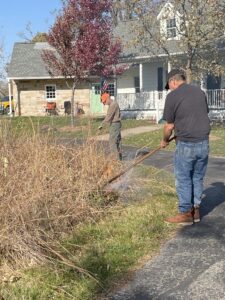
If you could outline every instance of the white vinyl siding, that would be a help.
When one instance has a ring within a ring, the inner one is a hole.
[[[150,91],[157,90],[158,83],[157,80],[157,72],[159,65],[158,63],[146,63],[144,64],[143,65],[143,90],[146,91]]]
[[[123,75],[118,77],[117,84],[117,93],[135,93],[134,78],[139,76],[139,68],[138,66],[136,67],[132,67],[123,73]]]
[[[166,79],[166,74],[165,67],[164,69],[162,63],[153,62],[151,63],[143,63],[143,91],[154,91],[158,90],[158,68],[162,68],[163,68],[163,79],[162,77],[163,86],[163,90]],[[139,78],[139,71],[138,69],[130,68],[130,69],[126,71],[123,75],[118,78],[117,84],[118,90],[118,94],[124,93],[133,94],[138,92],[137,87],[136,85],[135,87],[135,78]]]

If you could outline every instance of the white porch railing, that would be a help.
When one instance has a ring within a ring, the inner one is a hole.
[[[225,89],[219,89],[217,90],[205,90],[205,91],[207,98],[208,105],[210,110],[221,110],[225,109]]]
[[[126,93],[121,94],[117,94],[117,100],[122,111],[131,112],[142,112],[144,115],[144,112],[152,112],[152,116],[156,119],[156,122],[158,122],[162,116],[163,108],[164,110],[165,100],[166,96],[168,92],[166,91],[149,91],[151,92],[134,93],[124,94]]]
[[[157,123],[161,119],[165,103],[165,99],[168,92],[166,91],[149,91],[151,92],[133,93],[129,93],[117,94],[117,100],[119,104],[121,110],[125,112],[142,112],[143,117],[145,112],[151,113],[151,115]],[[205,90],[206,95],[209,108],[212,112],[219,111],[224,111],[225,115],[225,89],[221,89],[219,90]]]

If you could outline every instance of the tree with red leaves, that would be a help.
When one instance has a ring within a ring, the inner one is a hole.
[[[106,77],[112,75],[121,74],[124,68],[116,68],[119,56],[122,50],[120,41],[113,38],[112,33],[112,25],[110,12],[112,1],[108,0],[65,0],[63,6],[61,13],[58,15],[54,24],[48,33],[47,40],[52,49],[43,51],[43,58],[47,66],[49,71],[52,76],[63,76],[67,79],[72,79],[71,112],[71,122],[74,126],[74,95],[77,84],[85,80],[92,76]]]

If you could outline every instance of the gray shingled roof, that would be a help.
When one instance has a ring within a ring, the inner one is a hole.
[[[16,79],[17,78],[49,78],[51,77],[45,66],[44,62],[41,56],[41,54],[44,49],[51,49],[48,43],[15,43],[12,55],[10,64],[8,66],[8,78]],[[153,52],[146,49],[142,48],[131,43],[129,43],[134,37],[134,30],[132,30],[135,25],[135,21],[131,21],[127,22],[121,22],[115,30],[115,36],[120,37],[123,45],[123,54],[120,61],[127,62],[134,62],[159,59],[159,55],[166,54],[161,50],[152,42],[151,47],[157,55],[150,54]],[[170,53],[180,53],[181,51],[176,40],[167,41],[167,49],[169,49]],[[220,49],[224,49],[225,45],[225,40],[219,42],[218,47]]]
[[[46,68],[43,60],[41,54],[44,49],[50,49],[48,43],[42,43],[15,43],[14,46],[10,64],[8,66],[8,78],[42,78],[51,77],[48,72]],[[114,36],[119,37],[123,45],[123,50],[122,61],[130,61],[134,62],[137,61],[137,56],[141,61],[141,57],[152,56],[153,59],[154,56],[149,54],[147,50],[140,47],[135,46],[130,43],[134,37],[134,32],[133,27],[136,21],[129,21],[125,22],[120,22],[114,31]],[[176,41],[170,41],[170,48],[171,52],[178,52]],[[157,55],[164,54],[158,50],[156,50]],[[154,45],[152,42],[152,48]]]
[[[48,43],[15,43],[14,46],[10,64],[8,66],[8,78],[29,78],[46,77],[50,77],[50,76],[46,68],[41,56],[41,52],[45,49],[49,47]]]
[[[131,42],[135,40],[135,33],[136,35],[135,27],[139,26],[138,21],[136,20],[128,20],[130,21],[125,21],[118,23],[118,24],[114,31],[115,36],[120,38],[123,46],[123,57],[125,60],[128,59],[134,59],[138,57],[139,58],[148,56],[154,58],[158,57],[161,55],[165,54],[165,52],[157,46],[155,42],[152,40],[150,44],[151,49],[144,48],[140,45],[138,45]],[[175,40],[169,40],[167,41],[166,42],[166,47],[172,55],[172,53],[178,53],[181,51],[178,46],[178,42]]]

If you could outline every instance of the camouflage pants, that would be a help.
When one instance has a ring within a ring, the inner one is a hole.
[[[109,136],[109,142],[110,152],[114,154],[120,161],[122,158],[122,151],[121,134],[121,122],[115,122],[117,123],[113,123],[110,125]]]

